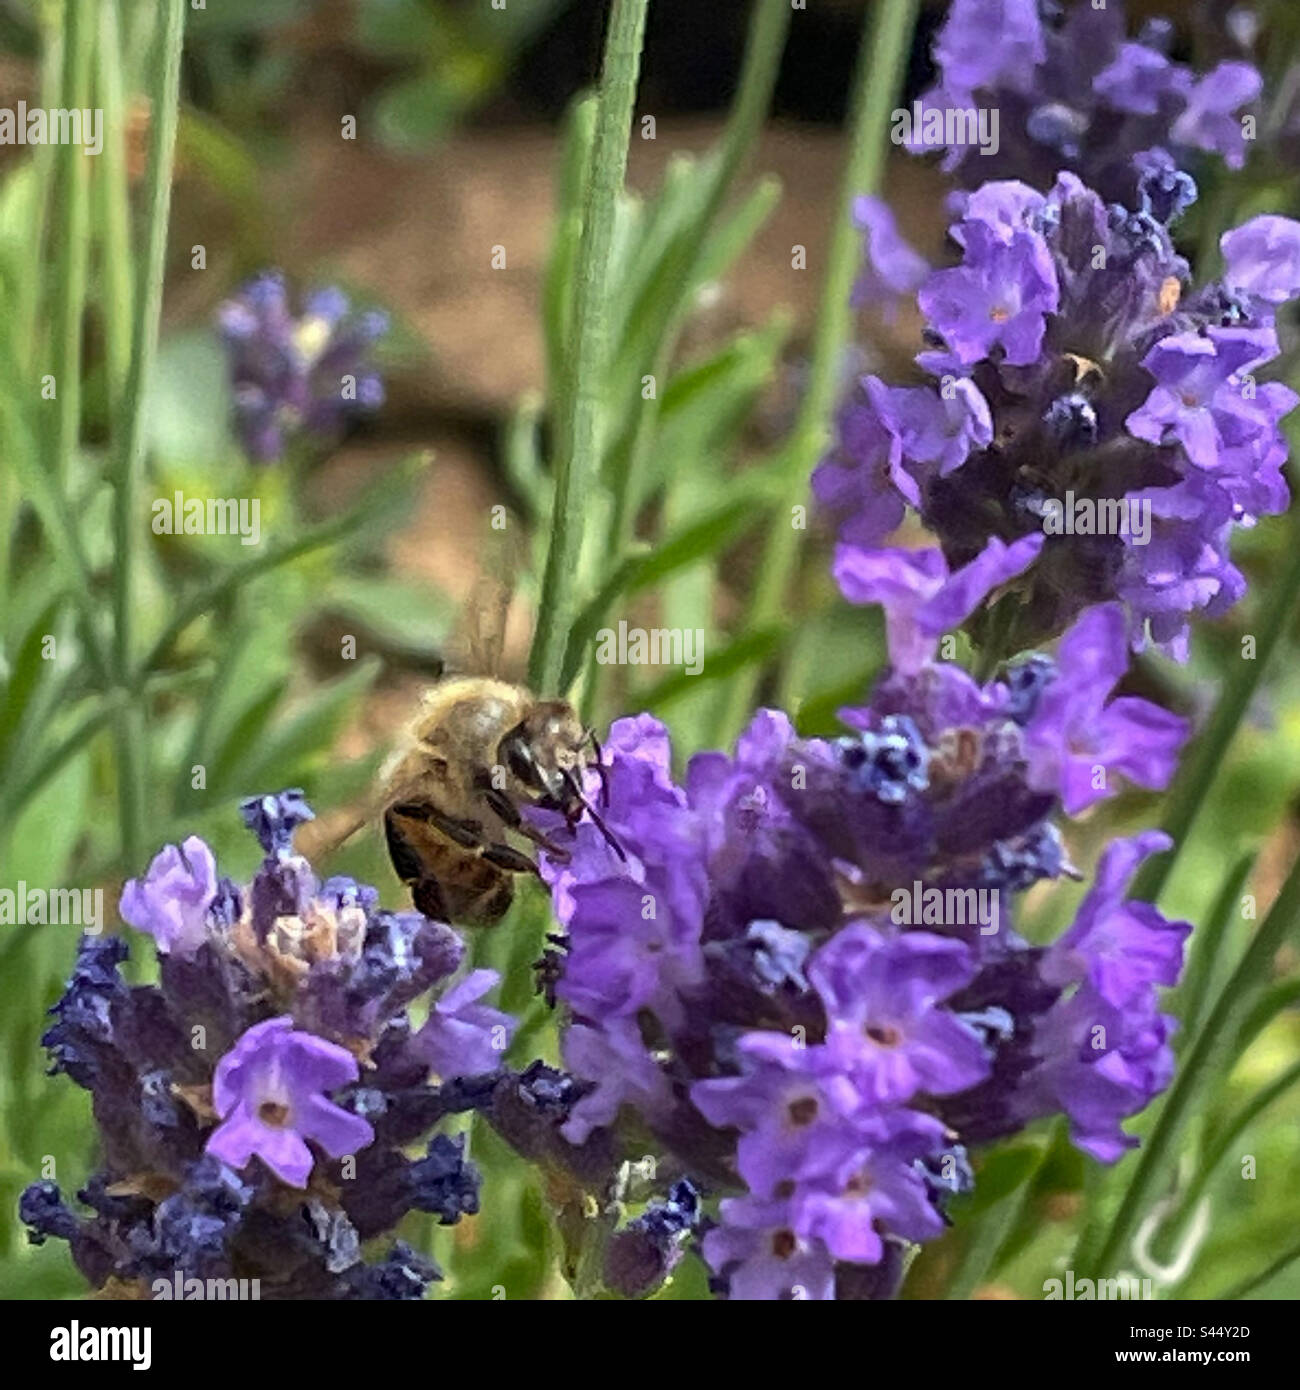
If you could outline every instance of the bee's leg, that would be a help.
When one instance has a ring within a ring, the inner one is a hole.
[[[601,782],[601,802],[602,808],[607,809],[610,803],[609,780],[609,770],[604,761],[602,746],[593,728],[587,728],[585,737],[590,741],[595,757],[595,767]]]
[[[489,789],[484,791],[484,799],[498,817],[510,828],[534,843],[559,863],[569,863],[571,854],[564,848],[555,844],[542,832],[525,822],[515,804],[497,790]]]
[[[472,850],[489,863],[514,873],[538,873],[538,868],[535,862],[509,845],[486,842],[483,837],[484,827],[480,821],[452,818],[426,803],[393,806],[390,813],[425,822],[463,848]]]
[[[476,849],[483,844],[483,825],[478,821],[457,819],[446,815],[427,803],[398,804],[391,808],[392,812],[411,819],[425,822],[464,848]]]
[[[513,873],[540,873],[537,864],[526,855],[510,846],[502,844],[488,844],[481,847],[479,852],[481,858],[494,865]]]

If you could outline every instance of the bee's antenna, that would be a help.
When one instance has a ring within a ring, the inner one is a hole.
[[[620,843],[606,825],[595,809],[586,799],[578,782],[570,768],[563,771],[564,780],[608,843],[622,862],[627,863],[627,856]]]

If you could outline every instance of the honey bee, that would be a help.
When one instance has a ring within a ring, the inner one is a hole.
[[[524,818],[529,807],[560,813],[571,830],[586,815],[621,859],[625,853],[583,791],[583,774],[590,765],[600,773],[603,798],[608,800],[602,750],[593,730],[585,726],[567,700],[540,698],[524,686],[486,675],[453,675],[425,690],[417,713],[382,770],[370,810],[354,819],[327,847],[331,850],[372,818],[379,820],[394,871],[410,892],[414,906],[429,917],[465,926],[495,924],[511,906],[516,875],[539,872],[536,861],[509,841],[512,835],[525,839],[559,863],[567,862],[570,854]],[[491,669],[503,644],[509,589],[487,565],[487,577],[476,586],[467,611],[470,633],[465,639],[473,664]]]
[[[600,744],[566,701],[537,699],[527,688],[484,676],[442,680],[424,694],[421,710],[383,776],[382,823],[389,855],[398,877],[409,887],[415,907],[429,917],[464,925],[489,925],[501,919],[513,900],[515,874],[537,872],[537,862],[508,842],[510,832],[525,838],[558,862],[567,862],[569,855],[521,815],[530,806],[561,813],[571,829],[586,814],[621,858],[622,849],[584,793],[581,775],[589,763],[603,769]]]

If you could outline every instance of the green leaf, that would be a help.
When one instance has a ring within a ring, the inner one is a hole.
[[[766,513],[765,499],[749,498],[730,501],[647,553],[631,556],[619,566],[594,597],[579,614],[570,631],[561,678],[561,688],[568,688],[580,667],[587,649],[602,621],[616,600],[638,592],[679,570],[721,551],[746,529],[760,521]]]
[[[178,802],[178,811],[183,813],[186,807],[210,796],[217,799],[236,790],[232,773],[249,760],[249,749],[258,747],[265,737],[273,715],[289,685],[288,677],[274,681],[250,700],[211,760],[199,759],[207,769],[206,788],[202,794],[192,793],[189,799]],[[251,794],[240,791],[240,795]]]
[[[1173,1160],[1175,1143],[1196,1103],[1222,1074],[1222,1065],[1268,978],[1276,954],[1300,919],[1300,860],[1296,860],[1272,906],[1203,1024],[1158,1112],[1158,1117],[1131,1171],[1130,1181],[1104,1242],[1094,1258],[1087,1232],[1074,1256],[1075,1270],[1104,1272],[1114,1268],[1126,1250],[1139,1217],[1148,1207],[1157,1181]]]
[[[1194,1206],[1216,1171],[1239,1137],[1278,1099],[1300,1081],[1300,1062],[1296,1062],[1260,1089],[1230,1117],[1214,1126],[1210,1134],[1210,1141],[1200,1159],[1195,1177],[1188,1186],[1180,1201],[1180,1213],[1186,1213]]]
[[[1300,979],[1292,978],[1279,981],[1268,988],[1244,1019],[1235,1039],[1228,1067],[1239,1057],[1274,1019],[1300,1001]]]
[[[1208,916],[1200,923],[1190,938],[1187,967],[1177,995],[1177,1014],[1181,1022],[1181,1037],[1175,1041],[1179,1048],[1198,1031],[1209,990],[1222,964],[1228,928],[1238,910],[1241,893],[1254,867],[1255,855],[1248,854],[1241,857],[1228,872]]]
[[[441,656],[459,611],[446,594],[431,584],[390,577],[375,578],[344,574],[331,587],[322,607],[358,623],[389,649],[427,658]]]
[[[268,547],[252,559],[230,567],[180,603],[170,623],[156,639],[142,665],[144,670],[155,670],[166,659],[174,643],[191,624],[219,607],[226,599],[261,576],[288,565],[299,558],[348,541],[355,541],[408,513],[415,482],[426,469],[432,456],[424,453],[413,458],[394,471],[393,480],[385,486],[368,489],[362,501],[348,512],[312,527],[291,541]]]
[[[585,96],[572,104],[565,126],[560,157],[557,196],[557,220],[543,282],[542,303],[543,328],[547,347],[547,374],[553,418],[558,416],[563,408],[560,394],[565,380],[564,369],[572,327],[578,250],[580,246],[588,175],[595,136],[597,102],[594,96]]]
[[[44,684],[48,687],[53,671],[52,663],[43,658],[43,649],[47,636],[53,635],[59,604],[57,600],[45,607],[22,640],[7,667],[3,693],[5,718],[0,724],[0,779],[7,779],[6,768],[14,748],[20,745],[20,731],[25,738],[39,737],[39,729],[32,729],[30,715],[36,711],[38,689]]]
[[[639,705],[658,713],[683,697],[713,682],[726,679],[749,664],[767,661],[780,650],[787,633],[785,626],[743,633],[728,641],[721,649],[707,657],[700,672],[695,675],[685,671],[676,671],[637,696]]]
[[[995,1149],[979,1166],[975,1188],[971,1195],[953,1200],[952,1211],[954,1222],[966,1230],[967,1244],[945,1292],[945,1298],[963,1301],[995,1271],[998,1255],[1025,1207],[1033,1187],[1033,1180],[1049,1150],[1043,1144],[1015,1144]]]
[[[261,734],[257,741],[246,748],[244,756],[226,774],[225,783],[237,796],[248,796],[273,791],[306,780],[305,774],[330,755],[330,751],[344,720],[359,697],[373,684],[381,665],[377,658],[360,662],[356,670],[324,687],[307,700],[297,713]]]

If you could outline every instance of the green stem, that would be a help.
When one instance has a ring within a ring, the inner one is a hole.
[[[97,82],[98,99],[104,111],[105,145],[97,166],[97,189],[103,233],[102,272],[103,276],[105,352],[109,385],[110,416],[120,419],[132,354],[131,331],[134,296],[131,251],[129,185],[125,140],[126,114],[122,75],[122,53],[118,0],[101,0]]]
[[[14,380],[25,380],[33,362],[43,361],[42,301],[47,230],[54,187],[55,157],[60,148],[49,143],[34,147],[30,157],[35,186],[31,235],[24,249],[24,262],[14,288],[11,331],[11,360],[6,360],[6,370],[13,372]],[[0,468],[0,609],[6,609],[14,528],[23,497],[23,489],[16,469]],[[47,25],[40,62],[40,98],[43,109],[59,106],[61,100],[62,36]],[[0,445],[8,454],[17,444],[0,419]],[[38,396],[33,381],[26,381],[25,390],[29,402]],[[30,361],[22,362],[19,352],[31,353]]]
[[[786,0],[755,0],[743,65],[726,130],[717,150],[704,204],[695,226],[697,235],[682,247],[672,280],[684,287],[690,285],[707,248],[708,235],[769,112],[793,11]],[[655,440],[662,396],[658,391],[639,413],[628,464],[615,481],[614,528],[617,549],[611,561],[616,564],[626,553],[634,518],[634,480],[642,475]],[[667,323],[651,369],[656,381],[665,382],[684,324],[692,309],[691,296],[684,291]]]
[[[946,1300],[964,1301],[996,1271],[998,1255],[1028,1209],[1037,1174],[1037,1169],[1025,1178],[1018,1190],[1007,1196],[991,1211],[987,1213],[969,1238],[969,1243],[943,1294]]]
[[[1227,964],[1228,954],[1225,945],[1229,926],[1238,910],[1242,891],[1254,867],[1255,856],[1247,853],[1231,868],[1210,911],[1191,937],[1188,950],[1188,963],[1178,992],[1176,1013],[1187,1036],[1195,1037],[1202,1020],[1202,1015],[1221,962]]]
[[[850,297],[860,258],[860,237],[850,214],[855,197],[874,192],[879,184],[888,147],[887,133],[910,47],[919,0],[880,0],[868,10],[869,38],[864,39],[854,89],[850,152],[841,185],[813,344],[808,385],[792,435],[785,450],[783,470],[791,489],[793,504],[806,498],[807,480],[828,438],[830,417],[839,392],[844,353],[852,328]],[[801,533],[791,523],[791,515],[778,513],[768,536],[745,625],[747,629],[766,629],[782,617],[790,581],[798,558]],[[731,683],[718,740],[724,741],[742,725],[754,705],[761,671],[752,667]]]
[[[57,160],[62,209],[57,259],[54,268],[53,347],[57,402],[51,441],[51,471],[55,477],[69,478],[80,435],[82,348],[90,240],[89,199],[90,160],[81,145],[69,142],[59,148]],[[61,105],[67,110],[91,110],[91,68],[94,40],[92,16],[82,0],[65,0]]]
[[[115,496],[115,550],[114,605],[115,667],[118,681],[129,689],[133,680],[134,620],[137,602],[136,573],[142,526],[138,503],[146,446],[146,399],[157,347],[162,300],[179,99],[180,67],[186,0],[165,0],[150,84],[151,136],[145,184],[146,235],[139,287],[135,299],[130,359],[114,438],[119,447]],[[145,755],[143,710],[136,704],[122,710],[115,722],[124,866],[137,865],[143,850]]]
[[[539,608],[537,630],[530,658],[530,678],[535,689],[556,691],[569,627],[578,602],[574,581],[583,547],[584,515],[598,481],[602,406],[608,333],[607,285],[618,196],[623,189],[648,0],[613,0],[598,100],[592,170],[579,249],[573,347],[566,361],[567,384],[563,394],[569,418],[557,421],[559,437],[551,535]]]
[[[1071,1265],[1078,1271],[1096,1271],[1099,1276],[1116,1265],[1126,1251],[1134,1227],[1150,1203],[1152,1192],[1174,1159],[1174,1144],[1199,1088],[1212,1082],[1220,1063],[1228,1056],[1260,985],[1267,979],[1273,959],[1300,915],[1300,859],[1293,866],[1275,902],[1217,1000],[1186,1057],[1137,1160],[1137,1164],[1103,1245],[1095,1257],[1087,1247],[1093,1243],[1085,1231]]]
[[[703,208],[695,224],[696,236],[684,246],[672,280],[683,288],[654,353],[650,372],[658,383],[666,383],[683,332],[694,303],[689,291],[708,246],[708,237],[750,149],[760,133],[771,104],[793,11],[786,0],[756,0],[750,23],[744,61],[726,130],[716,151]],[[644,476],[657,440],[663,390],[641,405],[626,466],[612,481],[614,494],[611,532],[615,544],[606,569],[607,576],[628,553],[636,517],[636,481]],[[591,711],[600,711],[601,674],[607,669],[596,664],[593,656],[589,664],[587,687]]]

